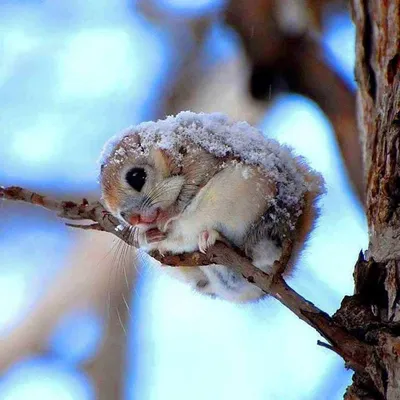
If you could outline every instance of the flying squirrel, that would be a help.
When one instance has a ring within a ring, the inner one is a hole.
[[[255,266],[270,274],[280,273],[289,274],[313,227],[318,213],[316,202],[319,196],[324,193],[324,182],[322,176],[310,168],[302,157],[294,156],[290,148],[272,139],[265,138],[262,133],[245,122],[233,122],[221,113],[194,113],[186,111],[155,122],[146,122],[129,128],[110,140],[103,150],[100,177],[102,199],[106,208],[126,226],[130,227],[138,246],[146,251],[158,249],[161,253],[177,254],[199,250],[204,252],[222,237],[241,250],[250,258]],[[262,297],[266,294],[228,267],[221,265],[194,267],[168,267],[162,268],[170,274],[189,285],[198,292],[234,302],[250,302]],[[289,254],[284,271],[274,271],[274,262]]]

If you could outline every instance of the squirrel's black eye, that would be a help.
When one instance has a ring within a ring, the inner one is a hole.
[[[134,168],[127,172],[126,176],[126,180],[129,185],[134,189],[139,192],[140,192],[144,185],[146,181],[147,174],[143,168]]]

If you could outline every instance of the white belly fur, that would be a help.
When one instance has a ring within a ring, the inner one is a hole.
[[[160,244],[162,249],[176,254],[198,250],[198,238],[202,231],[215,229],[237,246],[241,246],[244,242],[246,233],[252,223],[258,220],[265,211],[267,201],[274,196],[274,186],[256,168],[241,164],[235,164],[227,167],[212,178],[199,192],[180,218],[172,222],[169,227],[168,238]],[[195,290],[231,301],[242,302],[254,300],[262,296],[261,290],[247,282],[243,278],[238,276],[230,269],[224,266],[215,265],[211,266],[176,268],[165,268],[169,274],[191,286]],[[272,242],[265,242],[256,250],[255,265],[267,272],[274,260],[279,257],[279,251]],[[203,281],[208,281],[208,285],[202,286]]]
[[[193,251],[198,248],[198,237],[202,231],[214,229],[218,231],[238,247],[242,245],[251,223],[257,221],[263,213],[267,202],[273,195],[271,186],[266,179],[256,168],[237,163],[226,168],[213,177],[199,192],[180,218],[174,221],[169,228],[168,238],[163,244],[168,251],[179,253]]]

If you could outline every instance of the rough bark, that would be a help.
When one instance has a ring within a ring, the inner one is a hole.
[[[357,57],[356,74],[359,87],[360,124],[363,132],[364,152],[366,171],[367,201],[366,206],[369,229],[370,243],[366,258],[360,257],[354,273],[356,288],[354,296],[344,299],[341,309],[336,315],[336,321],[344,326],[361,340],[372,345],[374,350],[365,373],[355,372],[352,386],[346,392],[346,399],[385,399],[392,400],[400,398],[400,318],[399,295],[400,260],[400,218],[399,211],[400,189],[400,158],[399,154],[400,98],[399,52],[400,48],[400,0],[353,0],[352,5],[353,17],[357,30]]]

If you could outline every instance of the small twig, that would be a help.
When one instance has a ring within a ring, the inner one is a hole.
[[[93,230],[104,231],[103,227],[98,223],[95,223],[86,225],[80,224],[76,224],[66,223],[66,226],[73,228],[87,230]]]
[[[317,340],[317,345],[328,349],[334,351],[334,347],[327,343],[319,340]]]
[[[5,188],[0,186],[0,198],[34,204],[55,212],[59,217],[72,220],[90,220],[96,223],[91,225],[83,225],[77,224],[72,227],[84,229],[93,229],[112,233],[129,244],[132,245],[128,240],[127,229],[119,230],[118,227],[120,222],[106,210],[100,202],[89,203],[86,199],[83,199],[81,204],[71,201],[60,201],[41,195],[20,187],[13,186]],[[71,227],[72,225],[67,223]]]
[[[342,355],[336,350],[338,349],[328,343],[318,340],[317,341],[317,345],[332,351],[336,354],[340,356]],[[346,368],[350,368],[351,366],[346,364]]]
[[[152,252],[151,256],[163,265],[176,266],[201,266],[213,264],[221,264],[231,267],[240,274],[249,282],[257,286],[267,294],[272,296],[278,300],[302,320],[315,329],[330,343],[330,348],[341,356],[352,369],[363,370],[367,364],[368,357],[371,353],[371,347],[361,342],[332,320],[330,316],[305,299],[287,285],[280,275],[272,277],[254,266],[251,261],[240,252],[221,242],[218,242],[207,250],[206,255],[198,252],[164,256],[157,252]],[[89,225],[72,225],[77,228],[101,230],[114,234],[127,243],[133,245],[125,231],[117,229],[119,222],[116,218],[109,214],[99,202],[89,204],[87,201],[80,204],[68,201],[57,201],[19,187],[12,187],[8,188],[0,188],[0,198],[28,202],[57,212],[60,217],[76,220],[91,220],[96,223]],[[284,270],[284,266],[277,262],[275,266],[277,270]]]

